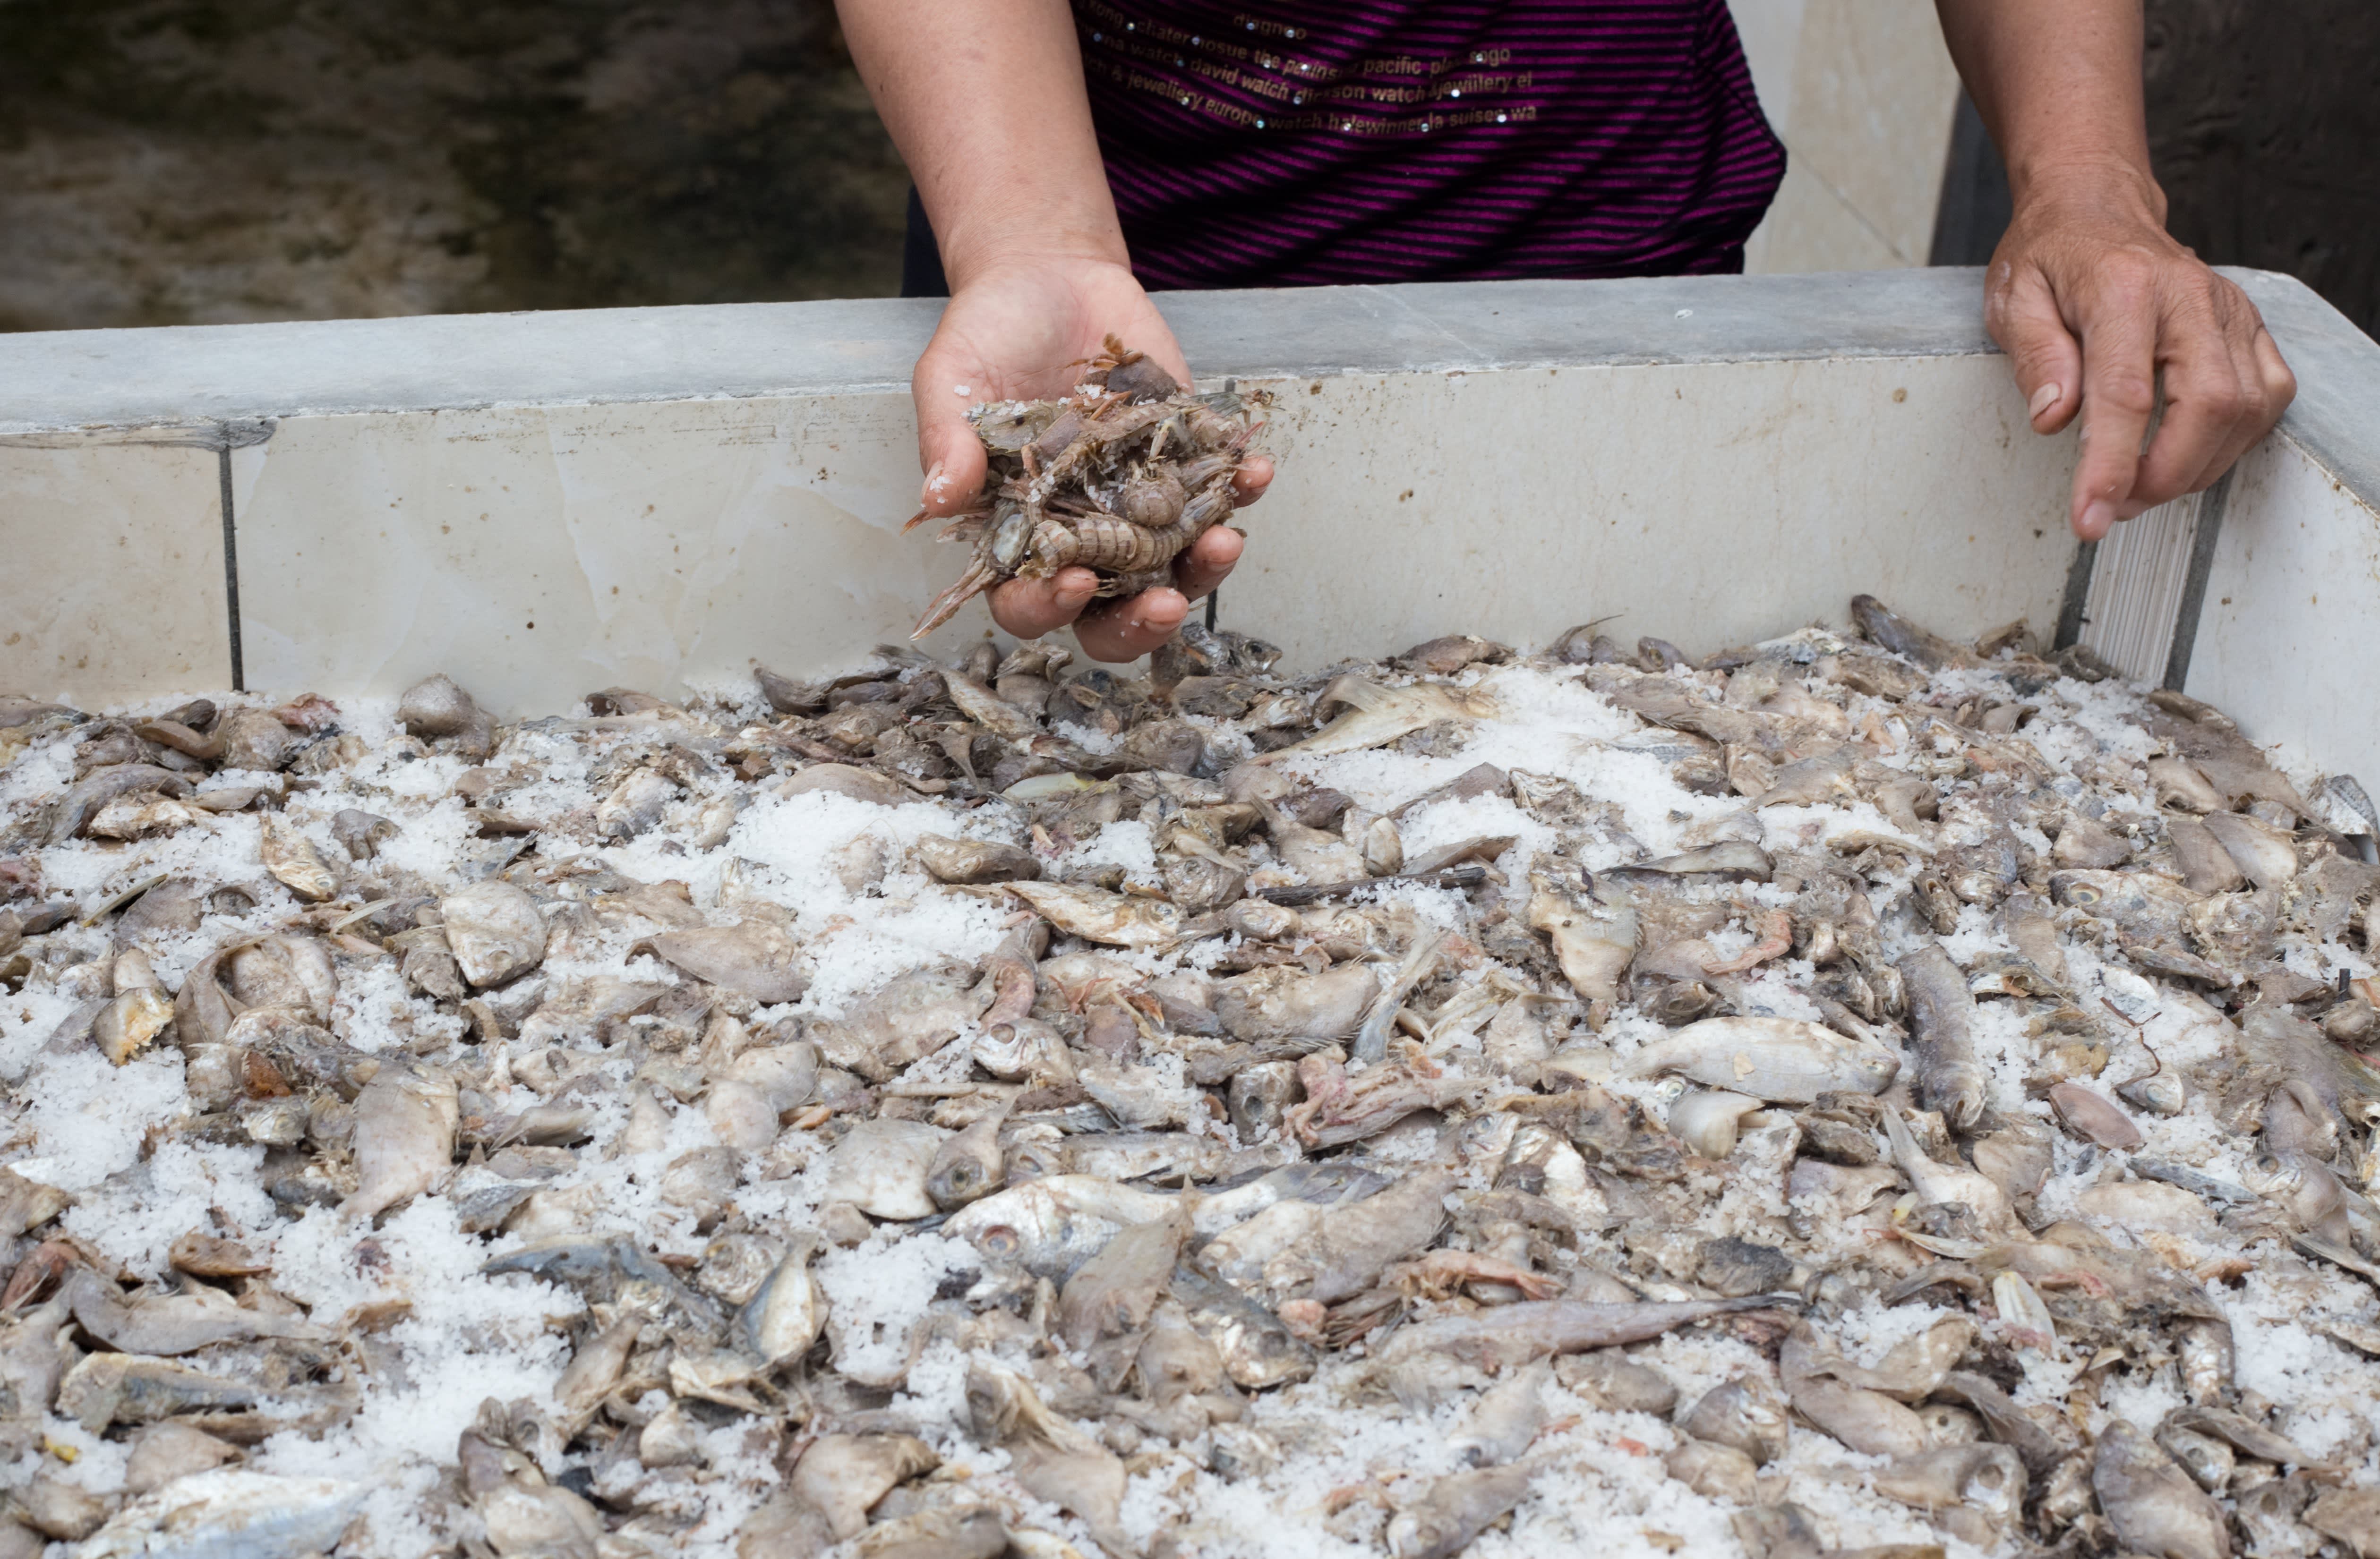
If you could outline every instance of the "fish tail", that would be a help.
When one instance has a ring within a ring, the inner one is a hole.
[[[910,636],[913,641],[922,638],[950,621],[969,599],[981,593],[997,578],[997,572],[988,563],[979,560],[968,567],[956,581],[931,602]]]
[[[1361,711],[1369,712],[1380,707],[1387,697],[1386,690],[1360,677],[1349,673],[1337,678],[1328,685],[1315,706],[1318,710],[1336,703],[1346,704]]]

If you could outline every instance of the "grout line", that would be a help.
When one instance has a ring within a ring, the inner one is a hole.
[[[218,448],[219,497],[222,518],[231,683],[233,691],[245,692],[243,653],[230,444],[230,438],[225,438]]]
[[[2064,649],[2079,642],[2087,620],[2085,614],[2099,542],[2083,542],[2079,545],[2070,571],[2053,646],[2053,649]]]
[[[2161,687],[2179,692],[2184,689],[2194,649],[2217,543],[2234,473],[2228,471],[2199,497],[2196,529]]]

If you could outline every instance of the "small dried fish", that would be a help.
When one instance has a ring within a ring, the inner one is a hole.
[[[498,985],[538,965],[545,956],[548,929],[536,903],[526,891],[509,883],[492,877],[449,894],[439,901],[439,912],[448,947],[462,974],[475,987]]]
[[[310,839],[282,819],[269,817],[264,821],[260,848],[261,861],[267,871],[304,902],[318,903],[332,898],[338,892],[339,877]]]
[[[1899,1057],[1878,1047],[1849,1039],[1811,1022],[1769,1018],[1705,1019],[1639,1049],[1628,1061],[1627,1075],[1643,1078],[1674,1071],[1709,1087],[1742,1093],[1765,1101],[1808,1104],[1829,1093],[1880,1094],[1900,1071]]]

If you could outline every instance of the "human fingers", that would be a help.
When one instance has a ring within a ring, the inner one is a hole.
[[[2246,344],[2243,375],[2251,389],[2250,404],[2229,446],[2220,454],[2212,469],[2204,474],[2207,481],[2222,474],[2277,425],[2295,399],[2297,380],[2258,314]]]
[[[2272,336],[2260,321],[2252,341],[2252,351],[2256,361],[2259,380],[2265,390],[2269,420],[2258,435],[2276,425],[2293,401],[2297,391],[2297,381]]]
[[[1190,603],[1179,590],[1160,586],[1086,613],[1076,622],[1075,636],[1091,659],[1112,662],[1133,660],[1154,650],[1168,640],[1187,616]]]
[[[1244,534],[1224,525],[1208,528],[1175,562],[1176,586],[1187,599],[1195,601],[1211,593],[1229,574],[1245,549]]]
[[[1273,463],[1269,455],[1259,453],[1248,456],[1234,473],[1232,478],[1233,500],[1235,507],[1252,503],[1264,495],[1274,474]]]
[[[2264,393],[2256,375],[2249,337],[2221,290],[2220,279],[2202,272],[2203,278],[2169,277],[2160,310],[2155,357],[2163,366],[2163,413],[2118,513],[2126,519],[2203,487],[2238,451],[2237,433],[2252,411],[2260,417]]]
[[[980,366],[946,341],[944,331],[938,331],[913,372],[913,399],[917,423],[920,466],[924,474],[920,500],[927,514],[944,517],[967,508],[980,492],[986,475],[986,453],[965,414],[975,403],[990,397],[988,385],[974,382],[985,377]]]
[[[2153,261],[2127,251],[2102,256],[2095,282],[2073,306],[2082,349],[2082,393],[2081,443],[2069,514],[2076,536],[2086,541],[2100,539],[2123,514],[2139,469],[2142,446],[2155,406],[2158,320]]]
[[[2031,262],[1996,260],[1986,290],[1985,317],[1987,332],[2010,358],[2014,380],[2026,400],[2030,423],[2037,433],[2055,433],[2066,426],[2082,404],[2083,353],[2061,313],[2057,297],[2046,277]]]
[[[1098,585],[1097,575],[1086,567],[1068,567],[1047,578],[1013,578],[993,588],[988,595],[991,614],[999,627],[1021,639],[1034,639],[1073,622],[1091,600]]]

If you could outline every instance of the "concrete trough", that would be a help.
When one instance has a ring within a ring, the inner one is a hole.
[[[1221,621],[1281,642],[1298,666],[1464,631],[1533,643],[1595,616],[1704,651],[1843,616],[1863,589],[1943,632],[1970,634],[2022,616],[2046,639],[2089,643],[2131,674],[2206,698],[2329,770],[2380,775],[2380,733],[2351,693],[2380,641],[2380,348],[2294,280],[2238,272],[2301,379],[2284,426],[2210,493],[2143,516],[2095,549],[2077,549],[2064,526],[2072,438],[2039,439],[1980,325],[1978,273],[1939,270],[1829,275],[1485,284],[1170,296],[1160,301],[1199,372],[1270,390],[1280,474],[1221,605]],[[88,706],[222,687],[382,695],[445,669],[506,713],[553,712],[604,684],[674,691],[743,677],[754,658],[794,674],[827,669],[901,635],[961,560],[901,530],[917,485],[907,376],[939,308],[929,301],[871,300],[0,336],[0,687]],[[942,650],[987,626],[978,606],[936,636]]]

